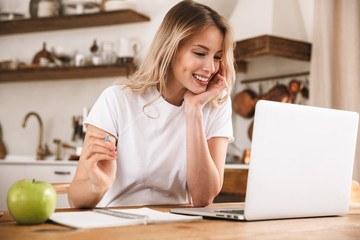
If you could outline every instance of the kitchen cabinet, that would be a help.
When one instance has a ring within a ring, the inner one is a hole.
[[[243,164],[225,164],[223,185],[221,190],[219,194],[213,201],[217,203],[222,202],[241,202],[245,201],[246,190],[248,174],[248,169],[249,165]]]
[[[245,73],[247,72],[247,60],[251,58],[262,56],[274,56],[286,58],[296,60],[306,61],[310,61],[311,55],[311,43],[286,38],[278,37],[270,35],[263,35],[251,38],[242,40],[236,42],[236,46],[234,52],[234,59],[235,57],[237,71]]]
[[[148,17],[132,10],[119,10],[121,11],[102,12],[90,14],[52,17],[24,19],[20,20],[4,21],[0,21],[0,37],[3,35],[47,31],[52,31],[66,29],[83,28],[121,24],[144,22],[151,20]],[[80,78],[94,78],[120,76],[126,76],[133,72],[134,68],[132,63],[127,64],[91,66],[81,67],[42,68],[29,68],[14,70],[0,70],[0,83],[5,82],[32,81],[43,80],[58,80]]]
[[[11,186],[17,181],[22,179],[25,175],[25,168],[24,166],[14,165],[7,165],[1,164],[0,167],[0,211],[7,210],[7,205],[6,201],[7,197],[7,193]]]
[[[0,163],[0,210],[7,210],[6,197],[7,199],[7,193],[11,186],[16,182],[23,179],[35,179],[41,181],[45,181],[49,183],[58,183],[71,182],[75,174],[77,166],[77,162],[67,161],[52,161],[46,160],[42,161],[36,160],[28,160],[24,161],[18,160],[10,160],[12,161],[5,160],[1,160]],[[57,194],[57,208],[68,208],[69,206],[66,194]]]

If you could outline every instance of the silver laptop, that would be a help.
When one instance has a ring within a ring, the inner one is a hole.
[[[352,176],[358,125],[358,113],[338,110],[275,102],[260,100],[256,106],[251,154],[245,202],[245,206],[234,207],[176,208],[169,211],[175,213],[232,219],[237,220],[257,220],[342,215],[348,213]]]

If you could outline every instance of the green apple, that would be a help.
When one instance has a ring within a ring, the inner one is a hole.
[[[7,203],[8,209],[11,215],[18,224],[29,225],[41,224],[47,220],[51,215],[54,211],[56,207],[57,196],[54,187],[50,184],[45,182],[37,181],[34,179],[25,179],[14,183],[8,192],[7,199]]]

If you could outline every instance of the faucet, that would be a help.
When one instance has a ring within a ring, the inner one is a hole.
[[[43,128],[41,119],[39,115],[35,112],[29,112],[25,117],[23,121],[22,128],[26,127],[26,123],[28,119],[31,115],[35,116],[38,120],[39,124],[39,139],[36,154],[36,159],[39,160],[43,160],[45,156],[51,155],[47,145],[45,143],[45,147],[43,149],[42,144],[42,142]]]

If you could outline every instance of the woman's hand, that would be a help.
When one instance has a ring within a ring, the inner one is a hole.
[[[88,177],[94,188],[95,192],[102,192],[106,191],[110,188],[114,181],[117,167],[116,164],[116,159],[117,155],[115,143],[115,138],[104,131],[89,124],[87,127],[86,135],[80,159],[81,164],[86,172]],[[108,141],[104,140],[106,136],[110,136]]]
[[[186,106],[190,104],[190,105],[202,107],[225,89],[227,88],[227,84],[226,79],[224,76],[225,75],[225,71],[222,67],[221,63],[220,61],[219,71],[214,75],[212,79],[209,83],[206,91],[202,93],[198,94],[195,94],[189,91],[186,92],[184,97],[185,105]]]
[[[116,161],[117,155],[115,138],[105,131],[88,124],[82,151],[75,175],[68,192],[68,199],[71,207],[76,208],[87,208],[96,206],[114,182],[117,168]],[[105,136],[109,136],[109,140],[105,141]]]

